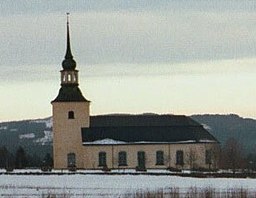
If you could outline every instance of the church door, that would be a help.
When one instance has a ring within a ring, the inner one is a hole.
[[[75,167],[76,165],[76,157],[75,153],[69,153],[67,156],[67,166],[70,167]]]
[[[138,163],[138,167],[142,169],[145,169],[145,152],[143,151],[139,151],[137,154]]]

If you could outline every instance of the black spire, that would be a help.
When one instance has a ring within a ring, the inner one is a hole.
[[[63,70],[61,72],[61,87],[58,96],[51,102],[89,102],[83,95],[81,91],[78,86],[78,70],[74,69],[76,68],[76,63],[73,59],[73,57],[71,51],[70,43],[69,26],[69,13],[67,13],[67,46],[65,58],[62,63]]]
[[[76,62],[73,59],[72,53],[71,52],[70,41],[69,26],[69,13],[67,13],[67,46],[65,58],[63,62],[62,61],[62,66],[64,70],[74,70],[76,66]]]
[[[67,13],[67,47],[66,52],[65,59],[72,59],[73,57],[71,52],[70,43],[69,27],[69,13]]]

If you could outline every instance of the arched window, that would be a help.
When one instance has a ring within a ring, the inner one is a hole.
[[[184,165],[184,154],[182,150],[178,150],[176,153],[176,165]]]
[[[79,74],[75,73],[74,80],[74,82],[78,82],[78,75]]]
[[[72,167],[76,166],[76,157],[75,153],[68,153],[67,156],[67,165],[68,167]]]
[[[118,153],[118,162],[119,166],[127,166],[127,155],[125,151],[122,151]]]
[[[145,152],[144,151],[140,151],[137,153],[138,167],[144,169],[145,167]]]
[[[164,152],[162,151],[157,151],[156,154],[156,165],[164,165]]]
[[[72,81],[71,80],[71,74],[68,74],[68,82]]]
[[[66,76],[64,74],[62,80],[63,78],[63,82],[67,81],[66,80]]]
[[[74,111],[69,111],[68,114],[68,119],[74,119],[75,118],[74,115]]]
[[[205,155],[205,163],[210,165],[211,163],[212,165],[212,150],[206,150]]]
[[[106,166],[106,152],[99,152],[99,166]]]

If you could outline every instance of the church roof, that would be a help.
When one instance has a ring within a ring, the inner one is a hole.
[[[90,102],[83,96],[81,91],[77,85],[62,85],[62,87],[60,88],[58,96],[51,102],[87,102],[85,101]]]
[[[83,144],[101,144],[101,142],[107,142],[103,140],[112,140],[110,144],[114,144],[115,141],[118,144],[146,144],[177,143],[181,143],[218,142],[204,127],[189,117],[185,116],[173,115],[106,115],[102,116],[90,116],[90,128],[82,128],[82,132]]]

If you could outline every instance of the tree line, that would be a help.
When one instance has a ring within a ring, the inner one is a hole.
[[[0,168],[4,168],[8,170],[19,169],[29,168],[48,167],[52,167],[53,165],[53,161],[52,156],[48,153],[42,158],[41,158],[37,155],[36,154],[30,155],[25,151],[23,147],[19,146],[14,154],[8,151],[6,147],[0,147]]]

